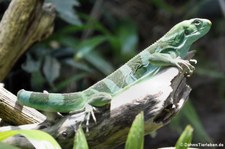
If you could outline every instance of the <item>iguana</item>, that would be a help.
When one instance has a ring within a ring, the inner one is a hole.
[[[181,22],[176,25],[157,41],[145,49],[141,52],[108,76],[85,90],[78,92],[61,94],[59,93],[44,93],[28,91],[24,90],[20,90],[17,95],[19,103],[39,110],[51,112],[61,112],[65,113],[86,110],[89,115],[94,107],[102,107],[108,105],[114,96],[119,94],[146,77],[153,76],[166,67],[171,66],[175,66],[179,68],[183,73],[190,74],[193,72],[194,68],[189,62],[196,62],[196,60],[184,60],[184,58],[187,54],[191,45],[197,40],[203,36],[209,31],[211,26],[211,22],[207,19],[193,18],[195,19],[186,20]],[[90,106],[91,110],[88,110]]]

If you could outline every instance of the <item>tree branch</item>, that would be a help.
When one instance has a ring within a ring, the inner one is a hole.
[[[52,33],[53,29],[53,23],[55,16],[54,10],[52,5],[48,4],[43,6],[43,0],[12,0],[1,21],[0,26],[0,81],[2,81],[11,69],[19,57],[34,43],[41,40],[46,38]]]
[[[90,148],[113,148],[125,142],[129,129],[136,115],[142,111],[144,111],[145,127],[145,134],[148,134],[167,124],[182,107],[187,99],[191,89],[186,83],[186,79],[177,69],[172,67],[162,71],[154,77],[145,78],[144,80],[130,87],[125,91],[114,98],[113,98],[110,109],[96,114],[97,120],[97,124],[91,121],[89,127],[89,131],[86,135]],[[47,132],[53,136],[64,148],[71,148],[73,144],[73,138],[79,125],[83,122],[83,128],[85,126],[85,112],[65,116],[53,124],[45,123],[22,126],[26,129],[39,129]],[[28,146],[29,142],[21,137],[12,137],[6,141],[11,144],[17,145],[23,148]],[[18,127],[1,127],[0,131],[15,129],[21,129]]]
[[[9,123],[19,125],[23,124],[36,123],[40,123],[44,121],[46,119],[45,116],[36,110],[28,107],[23,107],[15,102],[17,101],[17,97],[5,89],[1,86],[0,87],[0,105],[1,109],[0,116],[4,121]]]

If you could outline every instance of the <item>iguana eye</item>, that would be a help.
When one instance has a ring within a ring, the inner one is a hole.
[[[193,20],[195,21],[191,22],[197,26],[198,26],[202,23],[201,22],[200,20]]]

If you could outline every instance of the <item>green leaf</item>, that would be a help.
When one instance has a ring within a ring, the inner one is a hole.
[[[39,70],[41,65],[39,64],[41,64],[40,61],[36,61],[32,58],[30,54],[27,54],[26,57],[26,62],[22,65],[22,69],[26,71],[27,72],[31,73]]]
[[[190,122],[195,129],[196,131],[195,130],[197,137],[201,140],[203,140],[203,137],[206,141],[211,142],[213,142],[209,136],[206,132],[198,116],[197,111],[196,113],[194,106],[191,104],[190,99],[185,105],[183,109],[181,110],[183,111],[185,116]]]
[[[224,72],[220,72],[217,70],[215,70],[215,67],[211,68],[198,67],[196,70],[196,73],[200,75],[210,77],[214,79],[225,79],[225,77],[223,73]]]
[[[76,136],[75,136],[73,149],[88,149],[89,148],[87,142],[86,138],[81,126],[80,126],[76,133]]]
[[[89,75],[86,73],[79,73],[81,74],[77,74],[59,83],[54,87],[53,92],[56,92],[62,90],[68,86],[71,82],[75,82],[79,80],[83,79],[87,76]]]
[[[126,22],[119,26],[118,32],[116,38],[118,38],[121,46],[122,54],[127,55],[127,54],[130,55],[135,53],[135,51],[138,41],[138,36],[136,28],[131,22]]]
[[[111,64],[107,61],[95,51],[94,50],[99,44],[103,43],[106,39],[106,38],[102,36],[98,36],[90,39],[88,39],[82,42],[78,45],[72,47],[77,51],[78,51],[74,58],[75,58],[75,62],[76,61],[80,59],[84,59],[90,63],[90,64],[94,66],[104,74],[107,75],[109,74],[114,70]]]
[[[78,45],[77,49],[76,47],[77,52],[75,56],[75,59],[81,59],[86,55],[90,53],[95,47],[104,42],[106,38],[102,36],[96,36],[96,37],[84,40],[84,41],[79,44],[81,45]]]
[[[143,149],[144,143],[144,116],[142,111],[140,114],[138,114],[133,122],[129,132],[127,140],[126,139],[125,149]]]
[[[9,145],[5,143],[0,142],[0,148],[3,149],[20,149],[11,145]]]
[[[188,125],[180,136],[175,146],[176,149],[188,149],[188,144],[191,144],[192,138],[193,128],[189,125]]]
[[[56,34],[61,35],[70,34],[74,35],[72,33],[82,32],[87,30],[91,30],[99,32],[102,35],[109,35],[111,34],[109,30],[102,24],[97,20],[93,20],[92,22],[92,17],[91,19],[89,15],[86,15],[84,19],[84,17],[80,17],[85,21],[89,21],[89,23],[83,24],[79,26],[71,25],[66,26],[61,29],[56,33],[52,34],[54,35]]]
[[[112,65],[96,52],[94,51],[91,52],[87,55],[85,55],[85,60],[86,60],[91,64],[94,66],[104,74],[107,75],[111,73],[114,69],[113,69]]]
[[[150,2],[157,6],[157,7],[162,9],[168,12],[172,13],[176,11],[175,9],[166,2],[163,0],[151,0]]]
[[[85,63],[79,62],[80,61],[75,61],[72,59],[68,59],[64,61],[65,63],[77,69],[79,69],[83,71],[85,71],[89,73],[92,73],[94,71],[93,68],[92,68]]]
[[[46,0],[46,2],[49,2],[54,4],[57,12],[59,13],[60,18],[71,24],[76,25],[81,25],[81,22],[76,13],[74,9],[75,6],[79,6],[79,4],[77,0],[65,0],[67,1],[59,0]]]
[[[33,72],[31,75],[31,83],[32,89],[37,90],[35,91],[42,89],[44,85],[46,82],[46,81],[40,71],[35,71],[37,72]]]
[[[38,130],[8,130],[10,131],[0,132],[0,141],[7,139],[9,137],[16,135],[22,135],[28,139],[33,145],[35,148],[48,149],[61,149],[61,148],[57,142],[56,142],[54,138],[45,132]]]
[[[190,98],[189,101],[187,101],[185,105],[178,115],[174,118],[170,124],[170,127],[178,132],[182,132],[183,128],[183,124],[186,123],[190,123],[195,130],[194,135],[195,140],[200,141],[209,142],[213,142],[210,137],[205,130],[199,117],[196,111],[194,106],[193,105],[190,101]]]
[[[44,61],[43,72],[47,80],[50,84],[54,82],[56,78],[57,79],[59,77],[60,71],[60,64],[57,59],[54,58],[49,56],[46,56]]]

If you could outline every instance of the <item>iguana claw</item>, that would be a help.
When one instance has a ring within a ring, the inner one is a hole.
[[[189,61],[195,64],[197,64],[197,60],[195,59],[190,59]]]
[[[193,72],[195,68],[195,67],[190,64],[191,61],[192,62],[197,63],[197,61],[195,60],[190,60],[190,62],[188,61],[189,60],[184,60],[179,57],[175,58],[177,59],[174,59],[173,63],[183,72],[188,75],[187,76],[187,77],[191,77],[190,76]],[[185,65],[185,68],[182,68],[184,67]],[[183,67],[182,66],[183,64]]]
[[[88,130],[90,118],[92,115],[92,117],[94,121],[95,122],[96,122],[96,118],[94,114],[94,110],[96,110],[95,107],[92,106],[88,104],[85,108],[85,112],[86,114],[85,118],[86,124],[86,132],[89,132],[89,128]]]

